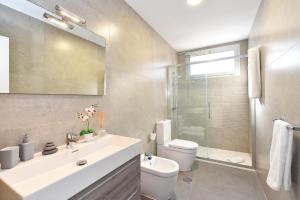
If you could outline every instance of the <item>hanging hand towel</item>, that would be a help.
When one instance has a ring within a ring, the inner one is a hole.
[[[275,120],[273,127],[273,135],[271,147],[270,152],[270,167],[267,179],[267,184],[274,190],[278,191],[281,189],[289,190],[291,186],[291,172],[292,152],[293,134],[293,130],[286,128],[290,125],[288,123],[281,120]]]
[[[248,86],[249,98],[260,98],[261,96],[261,76],[260,55],[259,48],[253,48],[248,50]]]

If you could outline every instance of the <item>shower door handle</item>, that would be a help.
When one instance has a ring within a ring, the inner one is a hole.
[[[208,119],[211,119],[211,104],[212,103],[208,102]]]

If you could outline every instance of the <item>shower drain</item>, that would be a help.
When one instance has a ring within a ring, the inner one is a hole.
[[[184,177],[183,180],[183,182],[187,182],[188,183],[192,182],[192,178],[188,177]]]

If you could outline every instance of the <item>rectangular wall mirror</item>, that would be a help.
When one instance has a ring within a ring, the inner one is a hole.
[[[51,17],[62,19],[57,13],[50,12],[26,0],[0,0],[0,93],[25,94],[63,94],[86,95],[104,95],[105,91],[105,55],[106,43],[104,38],[86,29],[84,25],[78,25],[69,21],[66,26],[53,21]]]

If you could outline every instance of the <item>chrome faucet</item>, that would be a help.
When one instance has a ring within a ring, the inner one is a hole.
[[[152,158],[152,157],[151,153],[145,153],[144,155],[144,159],[145,161],[153,159]]]
[[[74,133],[70,133],[72,132],[68,133],[67,132],[66,139],[66,144],[68,147],[73,145],[71,144],[73,143],[77,143],[79,140],[79,135],[78,135]]]

